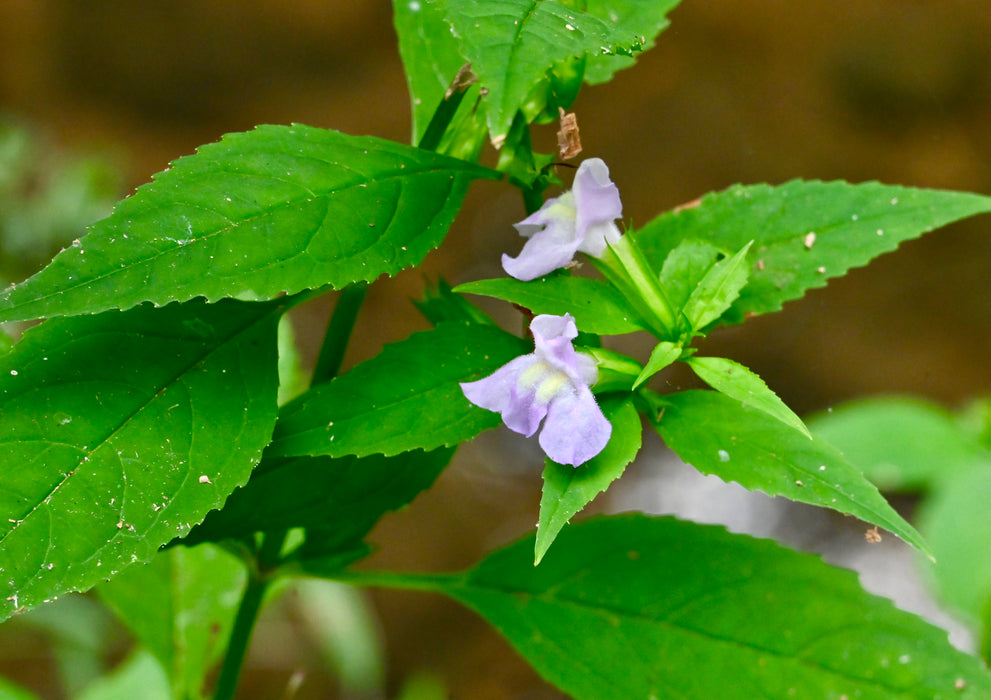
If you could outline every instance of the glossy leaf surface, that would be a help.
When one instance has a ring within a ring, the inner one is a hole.
[[[86,589],[132,563],[149,559],[161,545],[186,532],[212,509],[219,508],[235,486],[243,484],[269,441],[276,417],[277,366],[276,335],[281,304],[230,302],[213,305],[194,303],[47,321],[26,333],[13,351],[0,361],[0,617],[69,591]]]
[[[680,0],[653,0],[649,3],[638,0],[587,0],[581,4],[587,12],[614,26],[619,32],[626,31],[642,38],[641,51],[649,50],[653,46],[656,36],[670,24],[666,15],[677,6]],[[584,79],[591,84],[598,84],[608,82],[618,70],[632,66],[635,61],[635,56],[596,53],[588,56]]]
[[[734,361],[724,358],[694,356],[685,360],[695,373],[710,386],[745,405],[755,408],[810,437],[808,429],[799,417],[766,385],[762,379],[748,368]]]
[[[689,322],[691,329],[696,331],[701,329],[720,318],[739,296],[741,291],[746,285],[748,280],[747,253],[751,247],[750,241],[731,257],[720,261],[714,264],[691,291],[682,312]]]
[[[576,11],[564,3],[549,0],[445,0],[446,17],[459,44],[461,55],[469,62],[487,94],[483,99],[491,139],[499,143],[507,134],[517,111],[523,106],[529,93],[544,79],[548,70],[557,62],[589,54],[627,52],[640,48],[642,34],[625,25],[606,21],[589,13]]]
[[[976,659],[951,647],[945,632],[861,590],[853,573],[830,567],[814,556],[793,552],[771,542],[673,519],[630,515],[586,521],[563,530],[539,567],[532,566],[532,537],[496,552],[462,576],[430,585],[481,613],[546,678],[574,698],[604,700],[639,698],[860,698],[864,700],[984,698],[991,692],[991,679]]]
[[[975,194],[884,185],[876,183],[855,184],[796,180],[777,186],[764,185],[736,186],[704,197],[697,206],[665,213],[637,231],[640,246],[656,266],[662,263],[670,250],[686,239],[697,239],[727,250],[739,250],[749,241],[755,241],[747,256],[751,267],[750,281],[733,305],[738,321],[746,312],[763,313],[779,310],[784,302],[801,297],[808,289],[825,286],[827,279],[845,274],[851,268],[862,266],[879,255],[894,250],[900,243],[957,220],[991,211],[991,198]]]
[[[663,264],[660,269],[659,280],[667,298],[675,309],[683,311],[690,297],[701,281],[719,261],[730,254],[706,242],[690,239],[681,242],[665,256]]]
[[[655,346],[647,362],[635,380],[633,387],[635,389],[648,380],[654,375],[673,363],[681,356],[683,349],[680,345],[667,341],[662,341]]]
[[[873,485],[834,448],[821,441],[813,440],[760,411],[716,391],[693,390],[664,396],[665,408],[657,428],[667,444],[686,462],[705,474],[713,474],[728,482],[736,482],[746,488],[836,510],[885,528],[930,556],[931,552],[918,533],[890,506]]]
[[[257,468],[246,486],[234,492],[221,510],[210,513],[202,524],[193,529],[183,544],[248,536],[255,532],[279,531],[297,527],[325,529],[334,542],[324,542],[324,550],[356,543],[367,534],[383,514],[408,504],[418,493],[431,485],[453,456],[454,448],[443,448],[430,452],[417,451],[401,453],[392,457],[373,455],[365,457],[297,457],[265,461]]]
[[[44,270],[18,286],[0,293],[0,320],[19,320],[129,308],[147,300],[159,305],[201,297],[213,302],[221,298],[264,299],[328,285],[338,288],[359,280],[369,281],[417,263],[443,239],[471,179],[494,175],[480,167],[388,141],[298,125],[258,127],[252,131],[227,135],[222,141],[201,147],[195,155],[181,158],[117,207],[111,216],[93,225],[87,235],[57,256]]]
[[[606,400],[602,402],[603,413],[612,425],[613,431],[609,442],[601,453],[588,462],[578,467],[559,464],[547,459],[543,475],[543,487],[535,547],[535,565],[539,563],[560,531],[576,513],[580,511],[615,480],[620,477],[627,466],[636,456],[641,446],[641,426],[639,416],[631,401]]]
[[[280,414],[274,440],[266,455],[272,457],[327,455],[337,457],[348,455],[363,456],[375,454],[392,455],[411,450],[455,445],[499,424],[501,416],[469,404],[458,384],[486,376],[517,356],[532,350],[532,345],[493,326],[449,323],[412,335],[408,339],[388,346],[377,356],[328,383],[316,387],[285,407]]]
[[[527,282],[506,278],[481,280],[460,285],[454,290],[460,293],[489,296],[520,305],[537,315],[542,314],[563,315],[568,312],[575,318],[577,327],[583,332],[605,335],[616,335],[644,330],[644,325],[630,305],[613,287],[594,279],[562,274],[555,274]]]

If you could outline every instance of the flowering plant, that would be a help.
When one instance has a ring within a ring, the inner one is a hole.
[[[917,406],[854,406],[852,423],[800,419],[756,373],[734,360],[704,354],[701,338],[770,312],[908,240],[955,221],[991,211],[991,199],[983,195],[869,183],[803,181],[731,187],[620,232],[622,170],[594,157],[580,163],[570,190],[544,201],[544,192],[560,183],[556,164],[581,150],[572,108],[583,83],[604,83],[654,43],[676,2],[499,1],[396,0],[395,24],[412,99],[413,145],[296,124],[234,133],[174,162],[30,278],[0,293],[0,322],[40,320],[0,356],[0,618],[26,614],[70,593],[94,589],[132,632],[139,648],[122,666],[117,695],[233,698],[255,620],[277,583],[307,579],[431,592],[457,600],[489,621],[543,678],[574,698],[987,697],[991,678],[979,657],[953,648],[937,628],[863,590],[850,573],[770,541],[672,517],[601,514],[564,527],[640,455],[645,427],[694,469],[754,490],[861,519],[874,539],[885,529],[924,557],[952,563],[935,574],[953,604],[985,635],[988,576],[954,576],[966,532],[929,539],[890,505],[867,474],[883,459],[857,447],[881,442],[883,420],[916,421],[920,435],[938,424],[951,476],[917,478],[934,494],[979,493],[989,474],[987,434]],[[369,536],[378,520],[432,486],[460,445],[501,424],[537,441],[546,456],[536,530],[455,575],[369,569]],[[417,305],[430,325],[342,372],[343,356],[370,283],[416,264],[443,242],[470,186],[479,180],[519,189],[528,213],[515,227],[527,240],[518,256],[501,258],[508,277],[431,285]],[[337,299],[313,373],[300,369],[287,321],[290,310],[329,294]],[[471,300],[480,295],[512,303],[529,319],[532,342],[504,329]],[[530,133],[560,118],[560,153],[535,153]],[[625,355],[611,339],[628,334],[649,338],[642,356]],[[674,389],[667,370],[689,370],[708,388]],[[980,524],[983,504],[947,509]],[[581,252],[591,265],[579,272],[571,262]],[[114,696],[102,685],[88,699]]]

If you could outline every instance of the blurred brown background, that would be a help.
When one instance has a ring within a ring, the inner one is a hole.
[[[781,182],[794,177],[864,181],[991,192],[991,17],[986,3],[975,0],[804,0],[685,0],[652,50],[607,86],[586,87],[575,106],[587,155],[605,158],[623,195],[626,219],[640,225],[666,209],[732,183]],[[101,0],[1,0],[0,5],[0,114],[44,130],[60,147],[109,149],[126,168],[128,186],[136,186],[194,147],[256,124],[297,122],[406,141],[409,133],[408,99],[387,3],[332,0],[178,0],[142,3]],[[991,241],[988,217],[978,217],[927,236],[776,313],[706,340],[706,351],[735,358],[753,368],[800,414],[849,398],[876,393],[914,393],[954,406],[991,388]],[[532,528],[539,496],[539,462],[523,450],[508,474],[472,464],[480,448],[469,447],[434,490],[378,528],[376,565],[420,570],[465,567],[486,550]],[[559,698],[540,682],[482,622],[447,602],[411,594],[377,594],[389,659],[389,694],[412,672],[436,671],[456,698]],[[523,216],[522,203],[502,184],[475,186],[443,249],[429,257],[422,272],[456,281],[499,275],[498,254],[521,245],[509,225]],[[333,697],[333,682],[319,673],[290,626],[263,622],[242,697],[278,697],[294,667],[312,668],[296,698]],[[375,285],[348,362],[367,357],[383,344],[424,326],[405,300],[423,289],[421,271]],[[314,353],[328,309],[318,304],[295,319],[308,354]],[[550,145],[553,126],[537,137]]]

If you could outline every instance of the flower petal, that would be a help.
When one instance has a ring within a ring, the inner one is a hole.
[[[539,444],[550,459],[561,464],[568,464],[577,467],[599,454],[605,447],[611,435],[612,427],[598,406],[591,391],[582,385],[577,391],[559,395],[550,404],[545,422],[539,437]]]
[[[538,404],[535,400],[535,387],[523,387],[520,380],[523,373],[539,361],[535,354],[529,354],[514,359],[489,376],[474,382],[459,383],[467,400],[482,408],[502,414],[504,423],[512,430],[529,437],[535,433],[547,412],[547,404]]]
[[[594,158],[583,161],[576,174],[572,189],[576,212],[576,225],[578,236],[584,239],[590,227],[598,223],[612,222],[622,216],[622,205],[617,186],[610,180],[608,168],[602,159]],[[603,236],[605,231],[598,234]]]
[[[600,257],[604,251],[607,244],[614,244],[618,242],[622,235],[619,229],[613,221],[606,221],[589,225],[577,250],[596,257]]]
[[[521,281],[530,281],[569,264],[573,259],[581,243],[574,234],[573,222],[555,222],[544,229],[533,234],[524,246],[519,256],[514,258],[504,254],[502,258],[502,265],[507,274]]]
[[[563,316],[543,315],[535,317],[531,323],[530,328],[535,340],[536,354],[543,361],[566,374],[574,385],[593,385],[598,377],[597,365],[593,359],[575,351],[571,341],[578,336],[578,332],[573,318],[568,313]]]

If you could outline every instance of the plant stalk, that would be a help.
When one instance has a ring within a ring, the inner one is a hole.
[[[214,700],[232,700],[236,690],[243,664],[266,591],[273,579],[272,573],[279,560],[279,556],[287,535],[287,531],[265,533],[257,558],[257,566],[249,565],[248,582],[237,611],[228,646],[214,695]]]
[[[342,289],[329,324],[311,382],[314,386],[336,377],[339,372],[356,319],[367,292],[369,284],[360,281]]]

